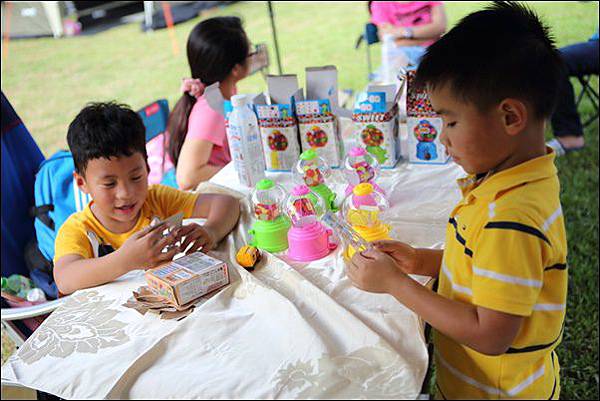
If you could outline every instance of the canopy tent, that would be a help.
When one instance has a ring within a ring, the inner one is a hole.
[[[59,37],[63,35],[63,19],[68,13],[66,2],[60,1],[38,1],[34,2],[22,1],[2,1],[1,5],[2,21],[2,36],[8,35],[12,38],[27,37],[35,37],[50,36]]]

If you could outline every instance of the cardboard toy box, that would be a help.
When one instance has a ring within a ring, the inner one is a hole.
[[[381,168],[393,168],[401,156],[400,151],[400,142],[398,136],[398,101],[401,94],[396,85],[369,85],[367,91],[359,94],[352,116],[355,127],[358,143],[379,160]]]
[[[327,66],[323,67],[312,67],[306,68],[306,93],[304,99],[295,101],[295,110],[299,125],[300,138],[302,150],[315,149],[319,155],[333,168],[338,168],[342,166],[344,157],[343,143],[340,134],[338,118],[344,116],[350,117],[349,111],[343,109],[338,106],[338,88],[337,84],[338,74],[335,66]]]
[[[175,260],[164,266],[152,269],[145,273],[146,280],[150,288],[156,293],[164,297],[178,306],[184,305],[200,297],[229,284],[229,277],[227,264],[220,260],[211,257],[200,252],[196,252]]]
[[[443,128],[443,122],[441,117],[435,113],[425,90],[417,88],[414,83],[416,70],[412,69],[407,72],[407,120],[408,142],[408,157],[410,163],[423,164],[443,164],[447,163],[449,159],[444,146],[439,139]]]
[[[293,101],[302,97],[302,90],[298,88],[298,83],[296,75],[287,75],[275,76],[267,75],[268,98],[261,94],[254,99],[254,103],[260,130],[263,148],[263,153],[267,171],[291,171],[299,158],[300,150],[298,139],[298,125],[293,112]]]

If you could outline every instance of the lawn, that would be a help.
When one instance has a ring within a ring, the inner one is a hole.
[[[267,43],[272,57],[271,73],[277,73],[266,2],[242,2],[203,13],[199,18],[176,26],[175,34],[180,54],[174,55],[168,33],[164,30],[146,34],[141,32],[139,24],[124,25],[95,35],[56,40],[52,39],[14,40],[9,42],[6,60],[2,60],[2,90],[18,112],[46,156],[66,146],[66,131],[69,123],[86,102],[115,99],[137,109],[155,99],[167,98],[171,106],[176,102],[181,77],[189,75],[185,54],[185,43],[189,32],[200,19],[218,15],[237,15],[243,19],[249,36],[254,43]],[[570,276],[567,319],[563,341],[558,349],[562,379],[562,399],[598,399],[598,123],[597,119],[585,130],[586,149],[557,161],[562,187],[561,197],[568,231]],[[296,3],[275,3],[274,8],[284,73],[297,73],[302,84],[305,67],[334,64],[338,67],[340,88],[361,90],[367,82],[367,68],[364,49],[354,50],[354,43],[368,17],[366,2]],[[585,40],[598,28],[598,2],[546,2],[530,4],[552,28],[558,47]],[[450,27],[467,14],[482,7],[482,2],[447,3],[447,11]],[[265,89],[263,78],[256,74],[239,84],[239,93],[255,93]],[[591,105],[586,100],[580,109],[584,118],[592,113]],[[380,45],[374,45],[371,49],[374,61],[379,59]],[[593,85],[598,89],[598,78],[594,76]],[[6,352],[3,334],[3,361]]]

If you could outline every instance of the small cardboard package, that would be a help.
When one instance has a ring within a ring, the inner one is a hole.
[[[382,168],[393,168],[400,157],[400,142],[398,136],[398,103],[401,93],[396,85],[369,85],[366,92],[359,93],[352,116],[355,127],[358,143],[362,146],[378,160]]]
[[[335,66],[327,66],[323,67],[312,67],[306,68],[306,92],[304,100],[295,100],[295,110],[299,125],[300,138],[303,152],[309,149],[315,149],[322,158],[333,168],[339,168],[343,164],[344,156],[343,142],[340,136],[338,117],[350,117],[350,112],[339,107],[338,102],[338,74]]]
[[[149,270],[145,274],[146,280],[150,288],[156,293],[164,297],[178,306],[182,306],[200,297],[229,284],[229,277],[228,268],[225,262],[211,257],[200,252],[196,252],[189,255],[184,256],[164,266]]]
[[[262,142],[264,158],[267,171],[291,171],[298,159],[300,152],[300,148],[298,140],[298,125],[294,116],[294,100],[302,98],[302,90],[298,88],[297,75],[285,75],[277,76],[267,75],[268,98],[262,94],[256,97],[253,101],[258,119]]]
[[[434,111],[429,99],[428,95],[424,89],[416,87],[414,83],[416,70],[412,69],[407,72],[407,120],[408,142],[408,157],[410,163],[421,164],[444,164],[448,162],[449,158],[444,147],[439,138],[443,128],[443,122],[441,117]]]

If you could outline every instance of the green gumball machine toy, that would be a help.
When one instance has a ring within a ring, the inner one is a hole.
[[[284,251],[288,248],[288,241],[287,234],[291,224],[287,216],[282,211],[283,203],[286,197],[286,193],[282,187],[267,179],[264,179],[258,182],[251,195],[251,200],[256,220],[249,232],[252,237],[250,244],[255,247],[272,253],[276,253]]]
[[[312,191],[322,198],[326,206],[327,210],[334,212],[339,210],[335,203],[336,195],[326,184],[326,179],[331,173],[331,169],[325,160],[318,156],[317,152],[313,149],[309,149],[301,154],[294,171],[297,183],[306,185]]]

